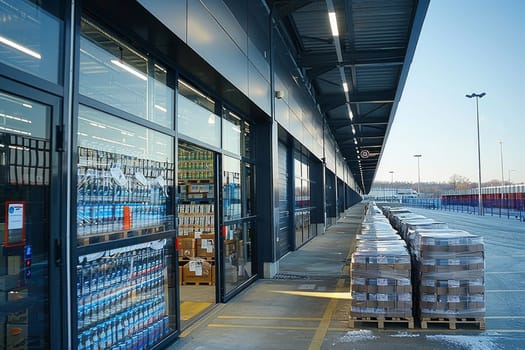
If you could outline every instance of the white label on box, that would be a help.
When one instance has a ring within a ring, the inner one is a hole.
[[[448,265],[460,265],[460,260],[458,259],[448,259]]]
[[[471,295],[470,298],[472,302],[484,302],[484,295],[482,294],[474,294],[476,295]]]
[[[400,286],[409,286],[411,283],[410,279],[406,278],[400,278],[399,280],[398,278],[397,285]]]
[[[388,260],[386,256],[378,256],[377,259],[377,263],[380,264],[387,264],[388,262]]]
[[[422,281],[422,285],[428,287],[435,287],[436,285],[436,280],[423,279]]]
[[[448,287],[455,288],[459,287],[460,285],[460,281],[456,280],[448,280]]]
[[[408,302],[412,301],[412,294],[410,293],[402,293],[398,295],[398,299],[399,301]]]
[[[388,301],[388,294],[377,294],[376,297],[377,297],[377,301]]]
[[[388,284],[388,280],[385,278],[378,278],[377,281],[377,285],[380,286],[387,286]]]
[[[448,299],[447,297],[448,302],[456,303],[460,302],[460,297],[457,295],[448,295]]]
[[[358,285],[365,285],[365,278],[352,278],[353,284]]]

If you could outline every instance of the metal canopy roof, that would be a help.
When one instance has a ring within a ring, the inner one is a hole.
[[[369,193],[376,172],[402,91],[428,5],[430,0],[267,0],[290,47],[296,61],[323,114],[340,150],[363,193]],[[328,12],[335,12],[339,36],[334,36],[332,32]],[[344,81],[349,89],[345,92],[343,86]]]

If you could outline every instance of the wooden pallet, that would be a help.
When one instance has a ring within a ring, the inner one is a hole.
[[[194,279],[196,280],[186,280],[185,278],[182,282],[182,285],[213,285],[212,281],[208,279],[209,280],[198,279],[200,280]]]
[[[164,225],[155,226],[142,228],[123,231],[118,231],[88,235],[78,237],[78,245],[81,246],[110,241],[127,238],[139,236],[161,232],[165,230]]]
[[[385,323],[406,323],[409,330],[414,328],[414,317],[349,317],[349,327],[354,328],[356,322],[360,322],[377,323],[377,327],[380,329],[384,329]]]
[[[485,320],[483,317],[461,318],[456,317],[446,318],[437,318],[422,317],[421,320],[421,329],[427,329],[429,324],[448,324],[449,330],[456,330],[457,325],[466,324],[473,324],[481,330],[485,330],[486,326],[485,325]]]

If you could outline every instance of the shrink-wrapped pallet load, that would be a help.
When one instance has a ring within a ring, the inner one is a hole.
[[[383,215],[379,214],[377,210],[368,211],[363,222],[361,232],[357,237],[356,248],[351,258],[351,277],[350,284],[351,292],[350,327],[354,326],[355,322],[376,322],[379,328],[383,328],[385,322],[402,322],[407,323],[409,329],[414,327],[412,309],[411,259],[405,243],[391,226]]]
[[[484,329],[485,301],[484,274],[485,261],[483,238],[464,231],[448,229],[421,229],[416,231],[414,247],[418,288],[418,311],[422,328],[426,328],[428,323],[448,323],[451,329],[455,329],[456,323],[477,323],[480,328]]]

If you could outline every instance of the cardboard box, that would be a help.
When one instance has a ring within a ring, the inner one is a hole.
[[[202,257],[214,257],[215,255],[215,245],[214,234],[201,234],[200,238],[196,239],[197,255],[197,256]]]
[[[196,245],[196,240],[192,238],[188,238],[184,237],[184,238],[179,237],[179,248],[182,249],[195,249]]]
[[[192,258],[196,256],[196,250],[194,249],[181,248],[178,250],[179,258]]]

